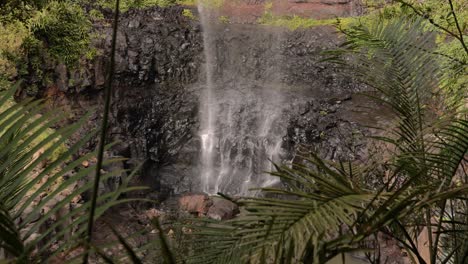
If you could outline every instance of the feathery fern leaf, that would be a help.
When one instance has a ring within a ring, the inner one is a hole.
[[[195,249],[196,254],[190,259],[189,263],[237,263],[236,261],[256,263],[262,263],[262,259],[268,255],[268,263],[283,263],[303,261],[310,251],[310,247],[314,247],[313,251],[317,254],[321,251],[320,246],[336,237],[345,227],[350,226],[356,221],[359,214],[372,202],[377,208],[389,194],[381,192],[377,198],[374,193],[363,189],[356,188],[343,173],[328,165],[317,157],[306,159],[315,166],[305,166],[297,165],[293,168],[281,167],[273,174],[283,179],[294,191],[275,189],[262,188],[263,194],[281,195],[283,199],[273,198],[243,198],[239,202],[245,209],[247,213],[239,218],[223,223],[210,222],[204,227],[198,227],[197,235],[201,236],[200,243],[203,247]]]
[[[81,148],[94,136],[95,132],[88,133],[85,137],[70,145],[67,151],[62,151],[64,144],[82,125],[87,119],[86,115],[76,123],[51,132],[49,128],[64,120],[64,116],[57,111],[48,113],[39,101],[28,101],[0,109],[0,122],[2,126],[0,133],[0,198],[1,202],[0,215],[0,247],[4,249],[10,258],[23,261],[27,261],[35,256],[46,260],[69,249],[79,246],[86,231],[85,224],[87,220],[86,210],[90,207],[89,202],[79,201],[82,194],[90,191],[93,186],[91,182],[78,184],[94,173],[95,167],[80,168],[83,161],[91,159],[96,156],[95,151],[73,161],[73,156]],[[96,218],[103,214],[111,206],[128,201],[128,199],[118,200],[121,194],[140,189],[142,187],[129,187],[129,182],[133,174],[124,180],[122,185],[115,191],[102,195],[99,199],[99,205],[97,209]],[[5,102],[13,95],[14,88],[0,93],[0,101]],[[119,175],[123,171],[111,171],[104,174],[102,180]],[[57,244],[58,249],[54,252],[49,251],[52,244]],[[122,161],[122,159],[108,159],[107,164]],[[79,207],[71,208],[71,203]],[[49,219],[55,219],[52,224]]]

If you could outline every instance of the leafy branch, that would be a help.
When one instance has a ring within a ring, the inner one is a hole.
[[[451,13],[454,18],[455,22],[458,32],[456,33],[434,21],[434,19],[425,14],[419,10],[413,5],[409,3],[404,0],[393,0],[400,3],[403,5],[408,7],[413,10],[414,13],[428,21],[430,23],[437,28],[445,32],[459,41],[463,47],[466,53],[468,54],[468,48],[464,40],[464,36],[462,31],[455,11],[454,10],[453,4],[452,0],[448,0],[451,9]]]

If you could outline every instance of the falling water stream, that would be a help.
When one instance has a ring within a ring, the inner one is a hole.
[[[206,81],[205,88],[200,101],[200,121],[201,125],[200,136],[202,144],[201,159],[201,185],[205,193],[211,193],[211,186],[215,177],[214,173],[215,143],[216,138],[215,135],[215,117],[217,105],[213,94],[215,87],[213,77],[215,64],[214,61],[214,57],[210,50],[212,46],[209,42],[212,39],[208,36],[212,31],[211,26],[205,13],[205,8],[202,3],[198,3],[198,9],[200,16],[201,23],[203,27],[203,36],[205,63]]]
[[[215,194],[219,192],[232,195],[239,195],[252,194],[249,190],[255,187],[264,187],[273,185],[278,183],[278,179],[266,173],[274,169],[273,162],[280,161],[283,139],[285,132],[285,124],[280,123],[283,112],[280,79],[280,66],[273,68],[259,78],[255,78],[232,71],[243,66],[237,65],[228,69],[221,69],[222,74],[235,76],[234,80],[228,85],[221,81],[217,81],[218,77],[220,64],[217,57],[218,48],[215,41],[217,32],[210,15],[211,10],[199,3],[198,9],[203,30],[205,65],[205,82],[203,92],[200,98],[200,128],[201,150],[200,167],[202,191],[209,194]],[[240,57],[237,50],[222,50],[224,56]],[[277,47],[280,43],[280,37],[276,36],[275,43],[268,44]],[[229,63],[242,63],[233,58]]]

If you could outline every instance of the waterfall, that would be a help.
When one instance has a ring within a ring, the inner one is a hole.
[[[286,124],[281,122],[284,109],[281,82],[280,84],[281,66],[278,62],[279,54],[263,55],[272,66],[268,67],[259,75],[240,72],[246,59],[239,59],[246,54],[239,54],[239,46],[220,51],[216,44],[217,28],[210,18],[211,10],[199,3],[198,8],[203,31],[205,66],[205,79],[204,88],[200,98],[200,126],[199,135],[201,142],[200,170],[202,191],[209,194],[215,194],[219,192],[231,195],[253,195],[248,189],[274,185],[279,182],[278,178],[270,176],[267,172],[275,170],[272,162],[280,162],[282,153],[283,137],[286,133]],[[264,45],[271,45],[277,50],[280,44],[280,36],[273,36],[271,43],[260,43]],[[221,64],[218,57],[219,51],[225,58]],[[264,67],[263,63],[258,67]]]
[[[213,45],[209,44],[211,39],[209,35],[212,32],[210,23],[204,9],[203,3],[199,2],[198,5],[198,10],[200,15],[200,19],[203,29],[203,37],[205,62],[206,82],[204,91],[200,99],[200,125],[201,129],[199,134],[201,139],[201,185],[204,193],[211,193],[212,188],[211,187],[215,177],[214,173],[215,143],[215,115],[217,107],[213,93],[214,88],[214,69],[215,65],[214,61],[215,59],[212,52]]]

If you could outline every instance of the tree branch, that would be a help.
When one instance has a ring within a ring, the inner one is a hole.
[[[455,17],[455,22],[456,22],[459,33],[459,34],[453,32],[447,28],[437,23],[431,18],[426,14],[423,13],[411,4],[402,0],[393,0],[412,9],[414,13],[423,18],[427,20],[434,26],[445,32],[458,40],[461,44],[467,53],[468,55],[468,48],[465,43],[463,38],[463,34],[457,20],[453,7],[452,1],[450,0],[449,0],[451,7],[453,16]]]
[[[464,48],[466,53],[468,54],[468,48],[465,42],[464,43],[464,38],[463,33],[461,29],[460,25],[458,21],[458,19],[454,10],[454,6],[453,5],[452,0],[448,0],[448,1],[450,5],[451,10],[451,14],[453,15],[455,22],[460,38],[461,39],[459,39],[461,43]]]

